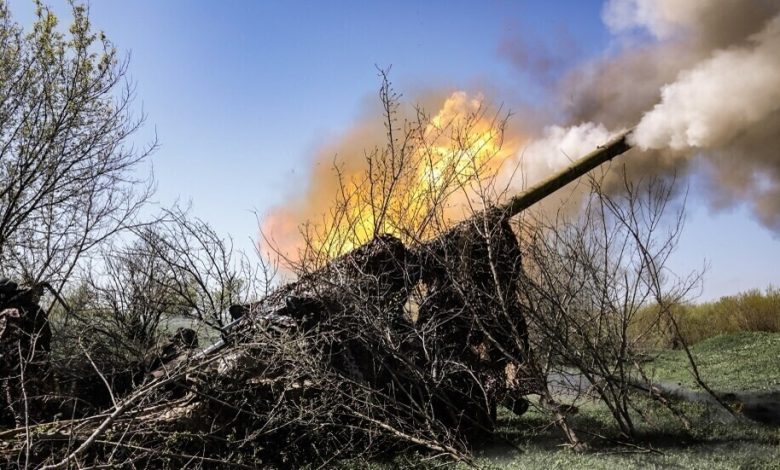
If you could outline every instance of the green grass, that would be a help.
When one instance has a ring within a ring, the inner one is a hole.
[[[669,411],[647,401],[643,407],[647,420],[635,416],[640,441],[639,448],[620,444],[606,408],[598,403],[592,402],[581,405],[579,414],[572,417],[571,422],[580,436],[589,442],[590,449],[584,453],[576,453],[564,446],[565,440],[557,428],[549,425],[549,418],[538,411],[531,411],[522,417],[502,415],[500,434],[512,445],[499,441],[477,452],[476,462],[480,467],[525,469],[541,468],[580,469],[664,469],[670,468],[691,469],[778,468],[780,460],[780,429],[744,422],[723,422],[722,415],[703,405],[691,404],[681,406],[693,425],[688,432]]]
[[[545,449],[539,450],[532,448],[495,458],[478,460],[477,464],[485,468],[508,469],[668,469],[705,469],[709,470],[745,468],[756,469],[777,469],[780,453],[776,448],[768,449],[766,445],[755,443],[735,443],[731,444],[699,444],[676,449],[663,449],[657,453],[639,452],[631,452],[624,449],[605,450],[577,455],[568,451],[559,451],[551,452]]]
[[[579,402],[580,412],[571,418],[571,423],[578,431],[579,436],[589,442],[590,448],[586,453],[576,453],[565,447],[565,440],[556,426],[549,426],[550,419],[539,411],[532,410],[522,417],[516,417],[506,412],[501,415],[500,439],[477,453],[476,463],[481,467],[520,469],[665,469],[669,468],[714,470],[739,468],[754,469],[780,468],[780,428],[762,425],[744,420],[734,420],[718,410],[702,404],[686,403],[678,405],[692,423],[688,431],[671,412],[653,402],[643,400],[640,404],[645,418],[634,415],[640,448],[621,445],[606,406],[596,401]],[[702,374],[715,389],[724,391],[780,389],[780,333],[743,332],[718,336],[698,343],[692,349],[699,362]],[[689,373],[687,359],[682,351],[664,351],[646,367],[659,379],[694,388],[694,382]]]
[[[639,398],[637,402],[644,416],[634,413],[633,418],[637,431],[637,443],[633,446],[622,443],[606,406],[597,401],[589,399],[576,403],[580,411],[569,419],[581,439],[587,441],[589,448],[585,453],[575,453],[565,445],[566,441],[559,429],[551,423],[550,416],[533,407],[524,415],[518,417],[501,408],[496,438],[474,450],[475,463],[479,468],[500,469],[695,469],[709,470],[730,469],[780,469],[780,428],[732,418],[721,410],[701,403],[680,403],[676,407],[685,414],[691,425],[688,430],[669,410],[650,400]],[[718,390],[761,390],[778,387],[780,375],[780,334],[743,332],[715,337],[695,345],[692,350],[698,358],[703,372]],[[665,351],[648,366],[660,380],[679,382],[693,388],[693,382],[688,376],[686,359],[682,351]],[[379,469],[404,467],[423,468],[439,468],[436,462],[408,454],[387,463],[372,462],[368,467]],[[464,463],[455,468],[468,468]]]
[[[760,332],[740,332],[716,336],[693,345],[691,349],[702,377],[709,386],[718,391],[759,390],[769,390],[780,389],[780,334]],[[684,352],[680,350],[662,352],[650,363],[644,367],[656,379],[680,384],[689,388],[698,388],[693,378],[688,360]]]

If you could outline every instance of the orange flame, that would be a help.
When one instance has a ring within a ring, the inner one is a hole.
[[[275,208],[264,222],[262,233],[272,241],[265,246],[295,261],[312,257],[331,258],[349,251],[383,233],[395,235],[406,242],[428,238],[483,202],[487,196],[484,185],[498,170],[502,163],[517,153],[523,139],[505,135],[502,116],[497,113],[489,113],[481,96],[470,96],[465,92],[459,91],[449,95],[435,116],[428,118],[421,115],[400,125],[392,124],[393,134],[359,126],[336,147],[343,157],[329,173],[316,169],[308,192],[297,201]],[[368,152],[349,147],[356,145],[376,149]],[[322,166],[321,158],[315,165]]]

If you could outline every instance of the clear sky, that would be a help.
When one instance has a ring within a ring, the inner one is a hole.
[[[90,13],[95,27],[103,30],[119,49],[131,54],[130,74],[137,87],[137,107],[148,115],[145,132],[135,137],[141,142],[156,130],[162,145],[153,158],[160,204],[169,204],[177,199],[192,202],[194,213],[233,237],[240,247],[249,247],[258,234],[254,210],[260,215],[302,187],[312,155],[320,143],[348,127],[361,113],[367,101],[375,99],[379,83],[375,66],[392,66],[392,78],[397,89],[408,96],[427,88],[463,89],[498,94],[509,103],[544,99],[536,77],[528,76],[502,52],[502,44],[522,40],[538,51],[570,51],[557,56],[563,67],[595,56],[610,48],[610,36],[601,19],[602,2],[593,0],[529,1],[326,1],[225,1],[93,0]],[[702,298],[710,298],[780,282],[780,239],[758,224],[744,207],[712,214],[698,195],[694,181],[686,230],[672,267],[682,274],[709,264]],[[25,26],[31,22],[32,5],[26,0],[10,0],[12,12]],[[50,1],[56,12],[67,12],[60,1]]]

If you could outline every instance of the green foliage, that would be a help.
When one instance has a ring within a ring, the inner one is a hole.
[[[84,255],[113,234],[130,225],[151,191],[150,183],[136,178],[137,169],[156,143],[145,149],[135,149],[128,138],[142,125],[143,118],[134,118],[131,110],[133,90],[125,78],[127,62],[120,60],[114,47],[102,33],[92,30],[86,6],[72,2],[70,27],[64,28],[54,13],[40,2],[36,2],[36,18],[28,32],[14,21],[5,0],[0,0],[0,275],[28,280],[67,281]]]
[[[673,305],[672,314],[680,330],[680,334],[687,344],[693,344],[718,335],[743,331],[758,332],[780,332],[780,288],[770,286],[764,292],[754,289],[732,296],[725,296],[716,301],[693,305]],[[658,306],[648,306],[638,312],[632,321],[631,330],[635,332],[651,331],[651,334],[641,337],[641,343],[648,348],[668,347],[673,345],[674,332],[669,323],[659,312]]]

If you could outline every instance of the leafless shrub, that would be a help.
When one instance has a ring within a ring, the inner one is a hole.
[[[529,220],[522,231],[525,272],[518,290],[530,328],[532,349],[537,367],[546,385],[541,393],[552,399],[551,387],[561,387],[561,383],[573,377],[578,384],[569,391],[576,397],[586,392],[596,396],[608,407],[621,433],[629,440],[635,436],[635,416],[642,415],[636,403],[637,383],[651,389],[639,358],[645,338],[661,329],[672,329],[672,336],[680,340],[679,332],[674,330],[672,312],[660,309],[655,319],[638,328],[635,320],[648,305],[658,303],[670,306],[685,301],[699,281],[697,273],[681,279],[668,272],[666,262],[676,246],[683,224],[683,212],[680,206],[670,214],[673,201],[674,182],[655,178],[636,182],[625,181],[624,191],[617,194],[606,194],[595,179],[580,216],[573,218],[535,218]]]
[[[230,306],[244,304],[268,293],[269,286],[276,273],[276,267],[260,258],[252,259],[248,254],[234,251],[232,239],[220,235],[207,222],[191,216],[180,208],[165,210],[158,223],[135,231],[136,235],[147,244],[152,255],[171,275],[166,287],[179,301],[183,310],[178,315],[196,319],[219,331],[232,319],[226,314]]]
[[[85,401],[89,406],[76,414],[105,407],[147,379],[147,374],[159,366],[162,359],[171,360],[184,340],[171,335],[183,328],[191,329],[193,338],[185,343],[197,340],[207,343],[219,337],[221,327],[226,321],[228,306],[246,302],[249,295],[255,295],[258,286],[257,267],[252,272],[247,257],[238,258],[233,252],[229,240],[221,237],[207,224],[178,209],[167,212],[154,223],[134,229],[132,238],[124,237],[124,246],[117,243],[104,245],[102,257],[94,260],[85,271],[81,284],[67,294],[71,308],[53,310],[51,320],[54,331],[53,368],[58,372],[61,396]]]

